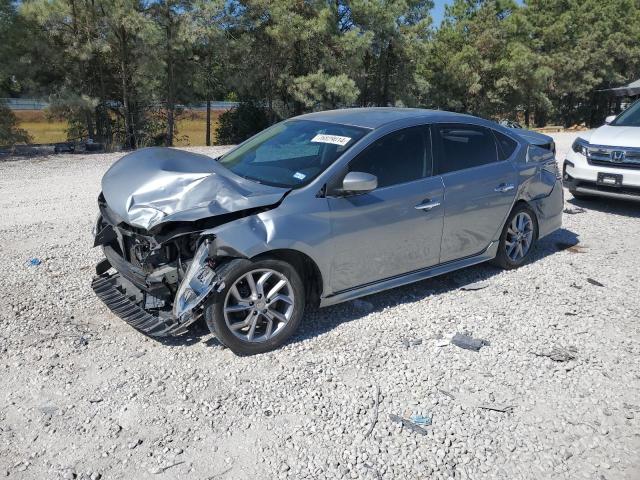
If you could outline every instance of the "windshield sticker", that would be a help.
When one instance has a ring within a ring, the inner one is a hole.
[[[321,134],[317,134],[310,142],[334,144],[341,146],[345,146],[351,139],[351,137],[346,137],[342,136]]]
[[[293,174],[293,176],[295,179],[302,180],[307,177],[306,176],[306,175],[300,172],[297,172]]]

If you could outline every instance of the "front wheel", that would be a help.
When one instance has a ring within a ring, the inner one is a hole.
[[[206,306],[205,317],[208,327],[218,340],[238,355],[248,355],[266,352],[279,347],[296,331],[302,319],[305,302],[305,289],[298,272],[289,264],[283,261],[268,259],[256,261],[240,259],[233,259],[215,270],[224,281],[225,287],[222,292],[215,294]]]
[[[534,246],[538,236],[538,227],[535,213],[526,204],[521,204],[515,207],[506,222],[501,235],[497,253],[494,263],[505,269],[512,269],[517,268],[526,262]]]

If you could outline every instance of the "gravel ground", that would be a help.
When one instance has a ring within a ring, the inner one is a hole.
[[[89,289],[93,267],[101,253],[89,247],[101,175],[120,154],[58,156],[0,163],[0,271],[3,289],[0,302],[0,474],[16,479],[276,478],[465,479],[640,479],[640,301],[638,297],[640,221],[638,205],[606,201],[575,202],[567,193],[567,208],[583,207],[586,212],[565,215],[564,228],[541,242],[530,264],[508,273],[483,265],[308,314],[301,332],[284,349],[258,356],[240,359],[218,344],[202,325],[186,336],[159,342],[137,333],[103,307]],[[424,436],[390,421],[389,414],[409,417],[417,413],[433,416]],[[446,340],[457,331],[491,342],[478,352],[460,349]],[[559,159],[572,142],[572,134],[558,134]],[[482,290],[464,290],[465,284],[487,282]],[[554,352],[574,358],[563,362],[547,357]],[[25,263],[35,256],[43,261],[38,267]],[[478,406],[507,407],[503,413]]]

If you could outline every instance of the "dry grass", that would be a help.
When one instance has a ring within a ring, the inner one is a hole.
[[[51,121],[46,120],[45,111],[25,110],[14,111],[19,123],[19,127],[25,129],[31,136],[35,144],[41,144],[61,142],[65,141],[67,137],[66,132],[68,125],[66,121],[55,120]]]
[[[176,146],[202,146],[206,145],[206,111],[186,111],[177,122],[177,132],[175,143]],[[212,142],[215,142],[215,130],[218,122],[218,118],[222,111],[212,111],[211,120],[211,132]]]
[[[32,137],[34,143],[39,144],[53,143],[66,141],[66,134],[67,122],[58,120],[48,121],[44,111],[24,110],[18,110],[14,112],[19,122],[19,126],[27,131]],[[175,146],[205,146],[206,112],[202,111],[185,111],[177,122],[177,132]],[[212,111],[212,141],[216,141],[214,133],[218,122],[218,118],[222,111]]]

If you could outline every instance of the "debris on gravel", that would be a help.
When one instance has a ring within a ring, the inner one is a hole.
[[[420,435],[427,435],[428,431],[420,426],[411,421],[394,414],[389,414],[389,417],[392,422],[397,423],[401,425],[411,431]]]
[[[378,420],[379,410],[380,392],[380,388],[377,384],[375,387],[374,403],[372,419],[369,427],[364,435],[363,439],[365,439],[373,432]]]
[[[406,338],[401,338],[401,343],[407,348],[409,348],[413,346],[417,346],[422,344],[423,340],[420,338],[414,338],[410,339]]]
[[[572,215],[577,214],[584,213],[587,211],[583,208],[579,207],[566,207],[568,208],[564,208],[563,213]]]
[[[428,478],[432,480],[549,479],[640,479],[640,377],[637,366],[640,355],[639,297],[640,257],[637,253],[640,216],[636,205],[606,200],[577,201],[565,191],[565,207],[579,206],[587,210],[579,215],[565,215],[563,228],[540,241],[531,261],[517,270],[501,271],[490,265],[481,265],[368,297],[364,310],[352,302],[306,312],[301,332],[280,350],[252,357],[236,357],[199,324],[184,336],[157,341],[138,333],[112,314],[95,297],[89,285],[101,253],[90,245],[102,173],[123,154],[92,154],[33,158],[0,163],[0,386],[0,476],[16,480],[243,479],[384,479]],[[449,344],[454,332],[468,332],[491,341],[491,347],[470,353]],[[408,420],[413,414],[433,416],[427,435],[419,435],[388,419],[390,413]],[[572,361],[560,362],[530,354],[578,345]],[[558,242],[576,244],[589,245],[580,256],[556,247]],[[488,280],[490,288],[468,293],[458,286]],[[574,139],[556,136],[559,160]],[[511,413],[477,408],[481,405],[514,407]],[[586,277],[606,281],[606,289],[588,285]],[[201,148],[196,151],[219,156],[221,148]],[[401,339],[424,340],[406,349]],[[35,268],[24,264],[32,257],[43,261]],[[373,424],[377,400],[378,420]]]
[[[550,352],[540,353],[533,352],[536,356],[543,357],[547,357],[556,362],[565,362],[576,359],[577,348],[574,346],[569,346],[568,348],[558,347],[553,348]]]
[[[587,278],[586,281],[592,285],[600,287],[604,287],[605,285],[600,282],[596,280],[591,278]]]
[[[477,352],[483,347],[489,345],[489,341],[481,339],[477,339],[465,334],[456,333],[451,340],[451,343],[463,349],[471,350]]]
[[[481,290],[486,288],[489,287],[490,283],[486,281],[478,281],[480,282],[475,282],[465,285],[461,287],[461,290],[468,291],[472,291]]]
[[[415,414],[410,417],[411,422],[419,426],[428,426],[432,424],[432,417],[428,415],[416,414]]]
[[[477,408],[494,411],[502,413],[510,413],[514,410],[514,406],[509,405],[501,406],[503,405],[491,404],[480,404]]]

